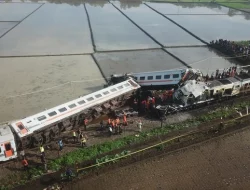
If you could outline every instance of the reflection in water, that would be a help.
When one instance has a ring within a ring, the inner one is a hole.
[[[144,51],[135,51],[125,52],[103,53],[98,53],[94,54],[94,55],[98,62],[103,72],[106,77],[110,77],[111,74],[123,73],[123,74],[132,72],[136,73],[137,72],[145,72],[165,70],[180,68],[186,68],[183,64],[168,54],[161,50],[148,50]]]
[[[228,16],[243,15],[244,15],[246,20],[249,20],[250,14],[248,13],[237,10],[219,5],[219,4],[214,3],[210,2],[212,3],[146,3],[159,11],[164,14],[227,14]]]
[[[167,50],[176,56],[183,60],[193,68],[198,69],[200,69],[205,75],[207,74],[212,75],[210,74],[215,73],[216,69],[222,69],[231,67],[239,64],[238,62],[233,59],[222,58],[226,56],[212,49],[205,47],[200,47],[198,48],[194,47],[191,47],[187,48],[167,48]]]
[[[134,49],[157,48],[161,47],[158,45],[146,35],[117,10],[112,4],[106,4],[103,8],[98,7],[94,7],[89,5],[86,5],[89,15],[90,19],[96,46],[97,50],[121,50]]]
[[[197,16],[191,15],[167,15],[168,17],[182,26],[197,36],[209,43],[210,41],[218,39],[226,39],[234,41],[240,41],[249,40],[250,27],[250,23],[249,21],[245,19],[243,15],[236,15],[232,17],[230,17],[227,15],[201,15]]]
[[[165,46],[169,47],[172,46],[181,46],[200,45],[204,45],[204,44],[173,23],[159,14],[152,10],[144,4],[142,4],[138,6],[140,7],[126,9],[126,10],[123,9],[122,11],[142,28],[158,41]],[[121,3],[117,2],[114,4],[121,8]]]
[[[103,7],[105,4],[109,3],[108,0],[5,0],[5,2],[32,2],[39,3],[43,2],[45,3],[62,4],[67,4],[75,6],[77,6],[81,5],[85,3],[90,5],[92,6],[96,6]],[[138,7],[141,3],[142,5],[142,0],[120,0],[122,8],[127,9],[125,8]]]

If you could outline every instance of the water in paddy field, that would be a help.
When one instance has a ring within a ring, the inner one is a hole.
[[[106,78],[115,73],[121,73],[153,71],[181,68],[186,68],[184,62],[207,73],[218,68],[229,67],[238,63],[231,60],[220,58],[211,58],[221,56],[206,47],[202,40],[207,42],[220,38],[231,40],[250,40],[250,29],[249,14],[212,3],[154,3],[138,1],[111,1],[69,0],[54,0],[40,1],[36,0],[26,1],[0,1],[0,107],[4,108],[0,113],[0,121],[11,120],[27,116],[74,99],[81,95],[93,92],[101,88],[105,82],[100,71],[100,68]],[[66,83],[71,81],[85,81],[74,83]],[[171,55],[160,48],[165,48]],[[93,57],[97,60],[98,65],[94,62]]]
[[[178,57],[182,60],[186,60],[184,61],[193,68],[195,68],[201,70],[204,75],[208,74],[211,75],[212,73],[215,74],[216,70],[219,69],[229,68],[230,67],[239,65],[239,63],[233,59],[229,59],[221,57],[223,55],[214,50],[211,49],[206,47],[191,47],[187,48],[166,48],[167,51]]]
[[[117,50],[136,49],[155,48],[160,47],[151,39],[147,36],[132,23],[125,17],[111,4],[106,4],[102,7],[91,6],[87,4],[87,9],[89,13],[90,18],[97,50]]]
[[[122,74],[133,72],[135,73],[140,72],[144,72],[164,70],[174,69],[181,68],[186,68],[186,66],[184,65],[179,61],[174,58],[170,55],[161,50],[148,50],[144,51],[138,51],[122,52],[102,53],[98,53],[94,55],[100,66],[103,72],[106,77],[110,77],[111,74],[120,73],[124,73]]]

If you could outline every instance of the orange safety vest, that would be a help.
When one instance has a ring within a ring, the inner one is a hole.
[[[28,166],[28,163],[26,159],[24,159],[23,161],[22,159],[22,163],[24,166]]]

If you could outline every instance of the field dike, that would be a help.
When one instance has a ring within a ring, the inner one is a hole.
[[[61,183],[60,176],[61,173],[65,172],[65,167],[70,166],[78,175],[72,182],[64,183],[65,188],[69,188],[79,179],[87,178],[110,170],[114,168],[119,167],[154,156],[173,151],[223,134],[239,129],[243,128],[249,125],[250,115],[246,115],[246,106],[250,105],[249,99],[244,101],[240,101],[233,106],[227,106],[221,107],[190,120],[178,124],[164,125],[161,127],[148,131],[143,132],[137,135],[129,136],[109,142],[107,142],[71,152],[57,159],[53,160],[48,163],[48,168],[56,172],[44,175],[42,168],[38,168],[32,169],[29,176],[24,174],[24,176],[16,178],[13,184],[6,185],[2,185],[0,189],[10,189],[16,186],[18,190],[25,189],[33,189],[35,184],[39,190],[55,183]],[[244,117],[239,117],[239,113],[236,113],[235,108],[241,111]],[[18,184],[21,180],[22,184]],[[77,187],[72,188],[77,190]]]

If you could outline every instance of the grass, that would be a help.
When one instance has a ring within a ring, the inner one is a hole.
[[[221,117],[225,118],[236,112],[235,111],[234,108],[245,108],[246,105],[250,105],[250,101],[245,101],[233,107],[227,108],[219,108],[208,113],[190,120],[176,124],[166,125],[161,128],[155,128],[149,131],[142,132],[139,136],[132,135],[119,139],[112,141],[108,141],[104,143],[91,146],[84,149],[80,148],[74,151],[68,153],[56,159],[49,162],[47,167],[51,170],[57,171],[67,166],[70,166],[81,163],[88,160],[96,159],[96,163],[100,163],[104,160],[108,160],[114,158],[110,156],[104,156],[103,158],[97,159],[95,158],[101,154],[105,154],[118,149],[124,148],[130,145],[142,142],[154,137],[161,135],[167,134],[172,131],[180,130],[185,128],[196,127],[203,123],[216,119],[221,118]],[[31,180],[38,176],[40,176],[43,174],[43,170],[42,166],[37,168],[31,168],[29,177],[28,173],[21,172],[21,175],[15,174],[8,176],[0,181],[0,190],[4,190],[12,188],[16,186],[24,184],[30,181],[29,179],[31,176]],[[125,154],[128,152],[126,151],[120,154]]]
[[[240,9],[250,9],[250,1],[248,0],[148,0],[146,1],[153,2],[163,2],[182,3],[184,2],[189,3],[206,3],[215,2],[220,4],[223,5],[233,8]]]

